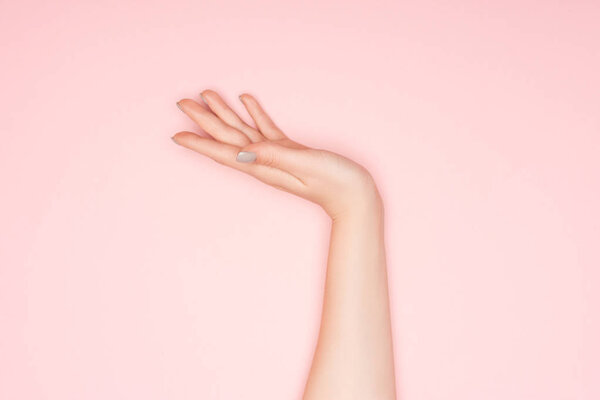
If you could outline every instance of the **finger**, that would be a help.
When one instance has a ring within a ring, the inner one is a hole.
[[[258,129],[266,138],[274,140],[287,138],[283,131],[277,127],[269,116],[254,97],[248,94],[241,94],[239,97],[255,123]]]
[[[238,154],[238,161],[247,162],[273,167],[283,170],[297,177],[303,181],[314,173],[312,165],[319,161],[311,151],[301,148],[293,148],[287,147],[272,141],[263,141],[250,144],[239,149],[241,154]]]
[[[191,99],[182,99],[177,104],[180,109],[193,120],[206,132],[218,141],[232,145],[243,146],[251,143],[250,139],[244,134],[238,130],[228,125],[213,113]]]
[[[203,100],[209,107],[222,121],[244,133],[253,142],[261,141],[266,139],[259,131],[245,123],[225,102],[215,91],[209,90],[208,89],[201,92],[201,96]]]
[[[269,166],[256,163],[245,163],[237,161],[236,158],[240,148],[236,146],[220,142],[216,140],[202,137],[192,132],[183,131],[175,134],[172,138],[176,143],[206,156],[221,164],[231,167],[246,173],[274,187],[299,195],[303,195],[305,191],[305,185],[300,179],[285,171]]]

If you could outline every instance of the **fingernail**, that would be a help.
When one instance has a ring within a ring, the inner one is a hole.
[[[178,101],[176,104],[178,108],[182,111],[183,111],[183,110],[180,104],[179,103]]]
[[[246,163],[255,161],[256,159],[256,153],[252,152],[240,151],[242,152],[239,152],[236,158],[236,161],[242,162]]]
[[[175,136],[172,136],[171,139],[176,143],[177,143],[175,139]]]
[[[204,103],[205,102],[206,104],[206,101],[202,93],[200,93],[200,95]]]
[[[237,97],[239,97],[240,101],[243,101],[242,96],[242,94],[241,94]]]

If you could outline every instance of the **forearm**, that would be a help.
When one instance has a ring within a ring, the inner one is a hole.
[[[361,399],[366,400],[395,399],[394,367],[384,240],[384,219],[383,206],[378,195],[363,202],[352,211],[332,220],[324,299],[320,332],[312,366],[304,395],[304,400],[337,399]]]

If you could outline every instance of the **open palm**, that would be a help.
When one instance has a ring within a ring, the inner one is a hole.
[[[209,109],[191,99],[182,99],[177,104],[181,110],[200,126],[210,137],[204,137],[188,131],[177,132],[172,138],[176,143],[207,156],[215,161],[246,173],[276,188],[295,194],[319,205],[334,219],[359,207],[376,204],[380,206],[381,200],[371,174],[359,164],[341,155],[330,151],[308,147],[292,140],[277,126],[253,96],[244,93],[239,97],[257,127],[252,127],[242,120],[214,90],[204,90],[200,95]]]

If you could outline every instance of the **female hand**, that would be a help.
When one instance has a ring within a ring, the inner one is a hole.
[[[245,123],[224,101],[215,91],[205,90],[200,94],[209,109],[190,99],[183,99],[176,104],[212,138],[203,137],[191,132],[184,131],[176,133],[172,138],[176,143],[207,156],[215,161],[246,173],[272,186],[299,196],[320,205],[333,220],[366,207],[382,208],[381,198],[371,175],[364,167],[341,155],[330,151],[308,147],[290,139],[279,129],[254,97],[248,94],[239,95],[240,99],[255,123],[256,128]]]

